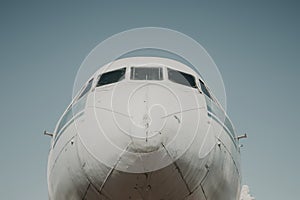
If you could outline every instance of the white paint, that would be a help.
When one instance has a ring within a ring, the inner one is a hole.
[[[238,148],[233,142],[220,124],[207,115],[206,102],[200,88],[193,88],[174,83],[167,79],[166,67],[193,75],[196,80],[200,79],[199,75],[183,64],[173,60],[162,58],[139,57],[118,60],[103,67],[93,75],[94,81],[92,89],[88,94],[83,114],[73,121],[53,144],[49,154],[48,171],[49,198],[53,200],[70,199],[109,199],[113,200],[126,199],[149,199],[229,200],[238,200],[240,195],[240,156]],[[130,66],[139,66],[148,67],[159,66],[164,68],[164,80],[158,81],[135,81],[129,79],[129,70]],[[95,88],[99,74],[123,67],[127,67],[126,78],[120,82]]]

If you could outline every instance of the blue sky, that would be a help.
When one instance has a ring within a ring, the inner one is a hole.
[[[250,137],[243,141],[242,162],[243,183],[248,184],[253,195],[260,200],[297,199],[300,179],[300,164],[298,144],[300,140],[299,131],[300,96],[299,92],[300,60],[300,47],[299,43],[300,27],[300,4],[296,1],[260,1],[256,0],[240,1],[188,1],[184,2],[170,1],[132,1],[126,2],[93,0],[89,1],[66,1],[1,1],[0,12],[0,85],[1,96],[0,112],[0,199],[48,199],[47,190],[46,170],[50,139],[42,135],[44,129],[52,131],[58,119],[71,100],[73,84],[79,66],[88,53],[100,42],[112,35],[132,28],[150,26],[164,27],[179,31],[193,38],[205,48],[215,61],[222,75],[226,87],[228,112],[239,133],[247,133]]]

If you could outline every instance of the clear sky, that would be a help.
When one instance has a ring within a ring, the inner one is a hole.
[[[299,199],[300,163],[299,149],[300,101],[299,87],[300,65],[300,4],[296,1],[257,0],[233,1],[211,1],[207,0],[199,1],[134,1],[126,2],[93,0],[89,1],[66,0],[62,1],[17,1],[0,1],[0,111],[0,199],[25,200],[35,200],[48,199],[46,174],[47,160],[50,138],[42,135],[44,129],[52,132],[58,119],[71,100],[74,77],[81,63],[88,53],[100,42],[113,34],[136,27],[155,26],[173,29],[184,33],[198,41],[205,48],[215,61],[222,75],[227,91],[228,113],[240,134],[245,133],[249,134],[249,139],[243,140],[242,159],[243,183],[250,185],[250,190],[256,199],[265,200]]]

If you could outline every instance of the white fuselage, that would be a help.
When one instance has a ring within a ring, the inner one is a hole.
[[[126,199],[139,200],[184,200],[237,200],[240,192],[240,156],[238,144],[231,122],[217,101],[205,86],[199,75],[187,66],[174,60],[154,57],[133,57],[118,60],[99,69],[88,81],[71,103],[60,119],[56,127],[49,155],[48,166],[48,177],[49,199],[54,200],[73,199],[77,200],[85,199],[122,200]]]

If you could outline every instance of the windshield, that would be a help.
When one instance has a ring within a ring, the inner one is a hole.
[[[131,72],[130,79],[133,80],[163,80],[163,76],[162,69],[161,67],[131,67]]]
[[[183,85],[188,86],[195,88],[197,87],[196,84],[194,76],[191,75],[186,73],[171,69],[168,68],[168,77],[170,81]]]
[[[105,85],[110,84],[123,80],[125,77],[126,68],[121,68],[123,69],[120,69],[104,73],[101,75],[100,76],[99,80],[97,84],[97,87]]]

